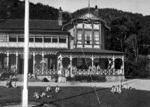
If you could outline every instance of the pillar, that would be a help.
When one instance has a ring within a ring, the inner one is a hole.
[[[85,31],[84,26],[85,26],[83,22],[83,26],[82,37],[82,43],[84,49],[85,41]]]
[[[7,52],[7,70],[9,70],[9,52]]]
[[[95,45],[94,38],[95,38],[94,35],[94,24],[92,22],[92,48],[94,48],[94,43]]]
[[[44,53],[42,51],[42,75],[44,72]]]
[[[115,74],[115,58],[113,54],[112,61],[113,61],[112,66],[113,70],[113,74]]]
[[[91,58],[92,64],[92,70],[93,72],[94,63],[94,59],[93,54]]]
[[[58,63],[57,67],[58,75],[61,75],[61,71],[62,63],[62,56],[60,54],[58,57]]]
[[[18,73],[18,52],[16,52],[16,70]]]
[[[122,58],[122,68],[121,66],[122,70],[122,75],[124,75],[124,55]]]
[[[77,29],[77,25],[75,25],[74,30],[74,37],[75,39],[74,40],[75,48],[77,48],[78,36]],[[74,48],[74,47],[73,46],[73,48]]]
[[[70,58],[70,67],[69,76],[72,76],[72,59],[73,59],[71,55]]]
[[[33,52],[33,74],[35,74],[35,52]]]
[[[101,24],[100,22],[99,27],[99,41],[100,49],[104,49],[102,45],[103,44],[105,43],[103,43],[104,41],[102,38],[102,31],[101,27],[102,29]]]

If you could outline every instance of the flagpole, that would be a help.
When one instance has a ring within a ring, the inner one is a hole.
[[[24,72],[23,85],[23,89],[22,93],[23,91],[22,98],[22,107],[28,107],[28,64],[29,50],[29,0],[25,0],[25,17],[24,21],[25,19],[24,24],[24,36],[25,40],[24,47]]]

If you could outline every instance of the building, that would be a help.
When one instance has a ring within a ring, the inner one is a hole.
[[[62,17],[62,11],[60,8],[59,15],[59,20],[30,20],[29,25],[30,25],[29,46],[29,72],[38,75],[50,75],[56,73],[63,75],[71,76],[76,75],[85,75],[89,74],[100,75],[106,75],[109,79],[110,77],[117,78],[124,78],[124,53],[109,50],[105,50],[105,38],[109,32],[110,28],[107,26],[105,21],[99,18],[97,6],[96,5],[94,14],[89,11],[65,24],[63,24]],[[24,20],[13,20],[7,19],[5,20],[0,20],[0,69],[4,69],[15,70],[19,73],[23,73],[23,65],[24,56],[23,58],[24,38]],[[65,69],[69,69],[67,73]]]

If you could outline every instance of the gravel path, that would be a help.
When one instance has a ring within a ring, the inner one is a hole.
[[[30,82],[29,81],[28,86],[38,86],[45,87],[49,85],[51,86],[55,86],[57,85],[62,87],[75,86],[84,86],[88,87],[86,86],[91,87],[95,86],[98,87],[106,87],[106,88],[114,86],[112,85],[117,85],[121,84],[121,83],[122,82],[105,82],[89,83],[73,82],[60,83],[50,82]],[[123,84],[126,84],[133,88],[134,88],[138,90],[145,90],[150,91],[150,81],[148,78],[147,80],[141,79],[131,79],[133,80],[129,80],[122,83]],[[0,86],[4,86],[6,82],[7,81],[1,81],[0,84]],[[22,86],[23,84],[23,82],[17,82],[17,86]]]

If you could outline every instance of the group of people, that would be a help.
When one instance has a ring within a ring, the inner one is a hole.
[[[45,90],[45,91],[40,94],[38,92],[34,92],[34,97],[37,99],[39,99],[43,97],[47,97],[50,98],[48,97],[52,98],[53,96],[52,95],[52,91],[53,91],[51,87],[48,85]],[[54,93],[59,93],[60,91],[60,87],[58,86],[56,86],[54,91],[56,92]]]
[[[36,79],[37,78],[35,74],[33,74],[29,73],[28,76],[30,79],[32,78]]]
[[[17,79],[16,75],[10,75],[9,79],[8,80],[5,85],[7,88],[11,88],[12,87],[17,88],[16,82],[17,84]]]
[[[123,84],[115,86],[113,85],[111,88],[111,92],[114,93],[122,93],[122,89],[131,89],[129,90],[133,89],[133,88],[126,84],[122,85]]]

